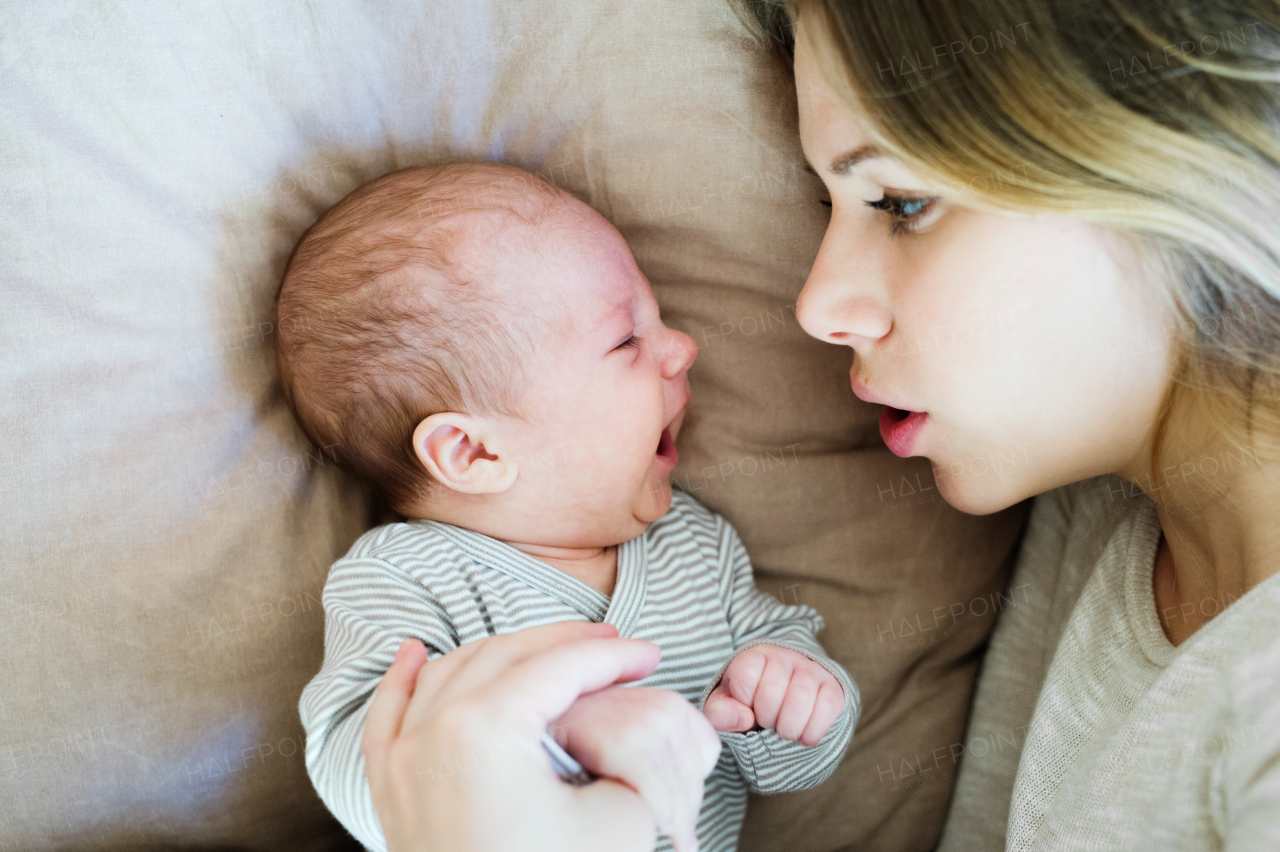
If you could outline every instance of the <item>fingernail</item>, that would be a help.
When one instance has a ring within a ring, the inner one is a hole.
[[[409,639],[405,639],[400,645],[395,655],[395,662],[399,662],[402,661],[406,654],[407,650],[410,646],[413,640]]]

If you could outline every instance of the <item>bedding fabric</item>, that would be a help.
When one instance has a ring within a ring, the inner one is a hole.
[[[924,460],[896,460],[878,440],[875,411],[848,391],[849,352],[811,340],[797,325],[794,305],[825,225],[815,180],[801,169],[791,82],[720,0],[656,0],[644,4],[468,1],[320,3],[48,2],[8,6],[0,39],[0,237],[3,542],[0,595],[4,698],[0,701],[0,849],[355,849],[318,800],[305,774],[297,697],[322,660],[321,590],[329,565],[385,513],[294,426],[273,372],[273,295],[292,244],[320,213],[357,185],[400,166],[460,159],[494,159],[534,170],[591,204],[619,227],[652,283],[667,320],[700,343],[676,479],[740,530],[765,592],[819,609],[829,626],[819,638],[860,685],[865,711],[845,762],[815,790],[751,801],[743,850],[930,849],[941,825],[980,652],[997,611],[1021,512],[970,519],[943,505]],[[973,470],[1020,463],[1017,448],[1006,458],[972,460]]]

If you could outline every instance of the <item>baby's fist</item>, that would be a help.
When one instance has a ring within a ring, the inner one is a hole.
[[[797,740],[803,745],[811,747],[817,744],[843,712],[845,701],[843,690],[836,678],[820,665],[802,654],[779,646],[763,644],[745,649],[733,659],[723,676],[704,704],[704,713],[718,732],[745,732],[757,725],[765,729],[772,728],[785,740]]]

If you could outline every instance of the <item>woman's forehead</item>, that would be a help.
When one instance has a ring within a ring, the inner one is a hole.
[[[802,25],[797,28],[794,62],[794,73],[797,95],[802,139],[806,136],[838,137],[843,150],[853,150],[866,144],[871,140],[860,122],[855,99],[850,92],[848,97],[841,97],[825,74],[823,64],[825,47],[820,40],[827,38],[821,31],[811,32]],[[826,152],[824,156],[830,157],[834,152]],[[824,164],[814,162],[816,167]]]

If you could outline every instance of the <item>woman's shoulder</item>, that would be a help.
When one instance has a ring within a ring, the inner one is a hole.
[[[1199,649],[1189,646],[1188,651],[1199,651],[1196,662],[1211,668],[1222,667],[1222,701],[1232,712],[1239,724],[1265,717],[1272,726],[1276,736],[1280,739],[1280,679],[1275,674],[1280,671],[1280,574],[1274,574],[1237,600],[1232,601],[1201,630],[1205,633]],[[1207,597],[1201,605],[1207,612],[1224,602]],[[1196,642],[1194,635],[1188,645]]]
[[[1036,496],[1033,503],[1017,562],[1016,574],[1032,574],[1046,581],[1037,583],[1042,591],[1052,587],[1060,594],[1077,594],[1098,562],[1102,552],[1124,520],[1135,513],[1150,509],[1150,500],[1142,492],[1116,476],[1102,476],[1060,487]]]
[[[1036,496],[1018,553],[1007,596],[1010,602],[999,618],[991,640],[980,691],[1000,681],[1004,685],[995,690],[1002,694],[1018,693],[1023,698],[1016,714],[1028,718],[1060,639],[1089,581],[1103,561],[1104,552],[1120,530],[1124,520],[1139,512],[1151,512],[1150,500],[1143,495],[1130,497],[1123,480],[1109,476],[1077,482]]]
[[[1079,531],[1096,532],[1100,525],[1112,526],[1148,497],[1140,489],[1115,475],[1106,475],[1080,481],[1053,489],[1036,497],[1033,503],[1033,519],[1038,513],[1041,517],[1040,524],[1050,522],[1063,528],[1071,527]]]
[[[1146,496],[1133,497],[1125,481],[1109,476],[1086,480],[1049,491],[1035,497],[1007,595],[1009,602],[999,616],[979,678],[962,762],[941,849],[1003,848],[1007,814],[1024,741],[1061,636],[1087,583],[1125,517],[1142,508]]]
[[[1167,728],[1156,728],[1164,764],[1178,783],[1191,788],[1188,778],[1203,777],[1212,782],[1203,802],[1214,830],[1229,848],[1280,849],[1280,679],[1275,676],[1280,670],[1280,575],[1274,575],[1223,610],[1179,648],[1179,654],[1166,673],[1166,690],[1180,699],[1175,703],[1166,695],[1153,705],[1167,705]]]

